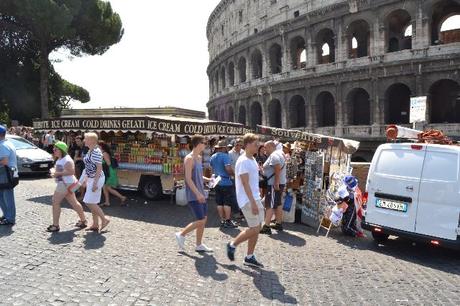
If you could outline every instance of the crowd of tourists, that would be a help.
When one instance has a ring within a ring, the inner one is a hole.
[[[245,264],[258,267],[263,267],[254,254],[259,234],[272,234],[272,229],[283,231],[282,195],[286,184],[286,160],[289,150],[283,150],[283,145],[274,141],[268,141],[263,146],[259,146],[259,138],[253,134],[247,134],[241,139],[237,139],[231,144],[227,144],[225,140],[220,140],[214,148],[215,152],[212,156],[210,162],[215,179],[211,180],[203,175],[202,154],[206,147],[205,137],[201,136],[193,136],[191,141],[193,150],[185,159],[185,177],[187,200],[196,220],[188,225],[181,231],[175,234],[180,250],[185,250],[185,238],[191,231],[196,231],[196,252],[212,252],[211,248],[205,245],[202,241],[208,213],[207,194],[204,188],[205,184],[210,182],[215,184],[216,204],[222,227],[236,227],[237,223],[231,219],[233,209],[241,212],[247,224],[248,228],[227,244],[227,254],[230,260],[234,261],[236,247],[247,240],[248,244],[247,255],[244,259]],[[276,216],[273,224],[272,216]]]
[[[208,214],[208,192],[205,188],[206,184],[215,190],[215,197],[221,228],[235,228],[239,226],[237,219],[246,221],[248,228],[227,244],[227,254],[230,260],[235,260],[235,251],[238,246],[247,241],[247,254],[244,260],[245,264],[258,267],[264,267],[254,255],[259,233],[271,235],[273,230],[279,232],[283,231],[283,218],[282,201],[287,182],[286,166],[290,158],[290,145],[271,140],[260,146],[258,135],[247,134],[241,139],[237,139],[231,143],[221,140],[210,150],[204,137],[197,134],[191,138],[192,151],[184,158],[186,196],[195,220],[175,234],[180,250],[185,250],[185,238],[190,232],[196,231],[196,252],[213,252],[211,248],[202,242]],[[60,228],[61,203],[65,198],[75,211],[78,217],[75,227],[100,232],[106,228],[111,221],[105,216],[101,206],[110,206],[110,196],[113,195],[119,199],[122,205],[126,205],[126,198],[115,189],[118,185],[116,162],[111,153],[111,146],[99,140],[97,133],[87,133],[83,136],[73,135],[64,141],[57,141],[52,131],[43,136],[43,144],[55,157],[55,166],[50,173],[57,183],[52,200],[52,223],[46,230],[50,232],[59,232]],[[14,197],[14,188],[18,182],[17,159],[14,147],[6,138],[7,129],[0,125],[0,169],[0,205],[3,215],[0,219],[0,225],[15,225],[16,217]],[[342,219],[343,232],[351,236],[360,236],[361,231],[356,224],[357,212],[353,203],[357,180],[353,177],[346,177],[344,189],[339,192],[340,197],[339,202],[344,204],[338,214]],[[203,157],[205,150],[212,151],[208,163],[212,170],[212,177],[204,176]],[[92,215],[92,224],[88,225],[81,202],[88,207]]]

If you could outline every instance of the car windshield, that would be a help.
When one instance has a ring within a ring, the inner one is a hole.
[[[16,149],[16,150],[31,149],[35,149],[38,148],[26,140],[25,139],[17,138],[8,138],[8,140],[10,140]]]

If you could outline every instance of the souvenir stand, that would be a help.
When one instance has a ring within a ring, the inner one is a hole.
[[[287,171],[288,179],[289,183],[287,188],[295,192],[297,209],[301,212],[300,216],[301,222],[313,227],[317,227],[321,217],[333,198],[341,180],[345,175],[351,171],[350,166],[351,155],[359,149],[359,142],[300,131],[258,126],[257,133],[273,139],[292,142],[292,152]]]
[[[161,190],[165,193],[172,193],[175,189],[176,182],[184,179],[183,159],[190,151],[189,142],[191,135],[200,134],[209,138],[223,136],[227,137],[243,135],[247,130],[243,125],[235,123],[228,123],[197,119],[162,116],[153,117],[149,116],[140,117],[98,116],[99,117],[71,118],[67,117],[34,122],[34,129],[39,132],[55,131],[60,133],[59,137],[72,133],[95,132],[99,133],[101,140],[111,144],[112,153],[119,163],[118,174],[121,189],[132,189],[144,191],[144,195],[148,196],[141,186],[145,177],[161,182]]]

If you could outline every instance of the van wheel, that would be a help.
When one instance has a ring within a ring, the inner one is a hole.
[[[374,232],[373,230],[372,235],[372,236],[375,242],[381,244],[385,243],[388,240],[389,236],[388,234]]]
[[[142,182],[140,188],[144,197],[149,200],[157,200],[161,199],[162,195],[162,189],[161,182],[158,177],[154,177],[150,178],[145,178]]]

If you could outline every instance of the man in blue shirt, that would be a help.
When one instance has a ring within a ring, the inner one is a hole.
[[[210,164],[216,177],[220,180],[215,188],[216,196],[216,200],[218,213],[221,219],[221,227],[234,228],[238,226],[231,220],[231,209],[234,202],[234,189],[231,177],[234,173],[230,156],[227,152],[227,145],[225,140],[220,140],[215,148],[215,154],[211,157]]]
[[[18,172],[16,150],[12,143],[5,139],[7,130],[4,126],[0,125],[0,166],[7,166],[14,171],[14,176],[18,178]],[[0,225],[10,225],[10,226],[15,224],[16,210],[15,205],[14,192],[12,188],[10,189],[4,189],[0,190],[0,207],[3,213],[3,217],[0,218]]]

